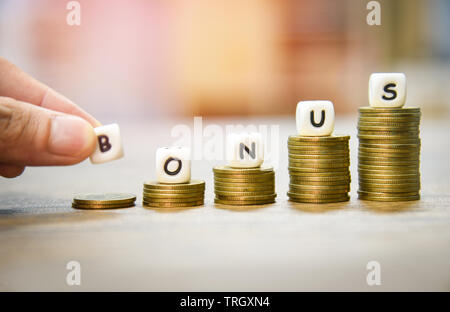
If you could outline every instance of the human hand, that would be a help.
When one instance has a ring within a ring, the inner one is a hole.
[[[11,178],[20,175],[27,166],[71,165],[80,162],[86,158],[94,151],[96,144],[96,138],[93,127],[101,126],[99,122],[75,104],[55,91],[34,79],[0,56],[0,176]]]

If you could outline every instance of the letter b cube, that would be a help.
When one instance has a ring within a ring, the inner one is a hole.
[[[160,183],[186,183],[190,181],[191,177],[190,149],[185,147],[164,147],[162,148],[158,148],[156,152],[156,171],[157,181]]]
[[[93,128],[97,136],[97,144],[96,148],[94,152],[90,157],[91,162],[94,164],[104,163],[110,161],[121,158],[124,155],[119,126],[116,124],[112,124],[108,125]]]
[[[334,129],[335,116],[333,103],[330,101],[301,101],[297,104],[296,115],[296,125],[298,134],[302,136],[326,136],[331,135]]]
[[[227,138],[227,157],[229,166],[235,168],[250,168],[259,167],[263,163],[264,157],[264,146],[261,134],[254,132],[255,133],[229,134]]]

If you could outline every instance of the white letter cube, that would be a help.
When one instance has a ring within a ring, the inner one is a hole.
[[[406,76],[402,73],[374,73],[370,75],[369,84],[369,105],[372,107],[387,107],[398,108],[402,107],[405,103],[406,99]]]
[[[168,183],[172,184],[183,183],[187,183],[190,181],[191,177],[190,149],[186,147],[165,147],[161,148],[158,148],[156,152],[156,171],[157,181],[160,183]]]
[[[254,133],[230,134],[227,137],[227,157],[229,166],[235,168],[252,168],[261,166],[264,160],[264,145],[261,133],[253,132]]]
[[[118,124],[111,124],[109,125],[102,126],[94,128],[97,138],[97,142],[96,149],[90,157],[91,162],[94,164],[98,164],[108,162],[120,158],[124,155],[120,131]]]
[[[334,107],[332,101],[301,101],[297,103],[296,114],[296,125],[298,134],[302,136],[326,136],[331,135],[334,129],[335,117]]]

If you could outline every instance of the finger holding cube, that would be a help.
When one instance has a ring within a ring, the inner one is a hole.
[[[156,171],[157,181],[160,183],[186,183],[190,181],[191,177],[190,149],[185,147],[164,147],[162,148],[158,148],[156,152]]]
[[[252,133],[248,133],[236,134],[232,133],[227,136],[227,157],[229,166],[233,168],[252,168],[259,167],[263,163],[264,157],[264,145],[261,133],[254,132]]]
[[[331,135],[334,129],[335,117],[334,107],[332,101],[326,101],[321,100],[317,101],[302,101],[298,102],[296,112],[296,125],[298,134],[302,136],[326,136]]]
[[[91,162],[94,164],[98,164],[107,162],[121,158],[124,154],[120,131],[118,124],[111,124],[94,128],[95,133],[97,137],[97,143],[96,148],[94,152],[90,157]]]
[[[369,105],[372,107],[386,107],[399,108],[405,105],[406,97],[406,79],[405,74],[401,73],[374,73],[370,75],[369,84]]]

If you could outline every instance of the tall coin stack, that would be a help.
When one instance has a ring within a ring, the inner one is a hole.
[[[204,204],[205,181],[192,180],[187,183],[169,184],[154,182],[150,182],[144,183],[143,194],[143,205],[145,206],[161,208],[171,208],[186,207],[199,206]]]
[[[256,205],[267,204],[275,202],[276,195],[275,190],[275,174],[272,167],[240,168],[234,168],[227,166],[213,167],[214,179],[215,203],[230,205]]]
[[[358,129],[359,149],[358,171],[359,175],[359,198],[364,200],[385,201],[401,201],[416,200],[420,198],[420,147],[419,128],[421,113],[419,108],[361,107],[359,111]]]
[[[334,135],[313,137],[309,136],[293,135],[288,138],[288,149],[290,182],[288,196],[291,201],[303,203],[329,203],[347,201],[349,200],[350,182],[351,180],[349,168],[350,163],[349,152],[349,136],[338,136]]]

